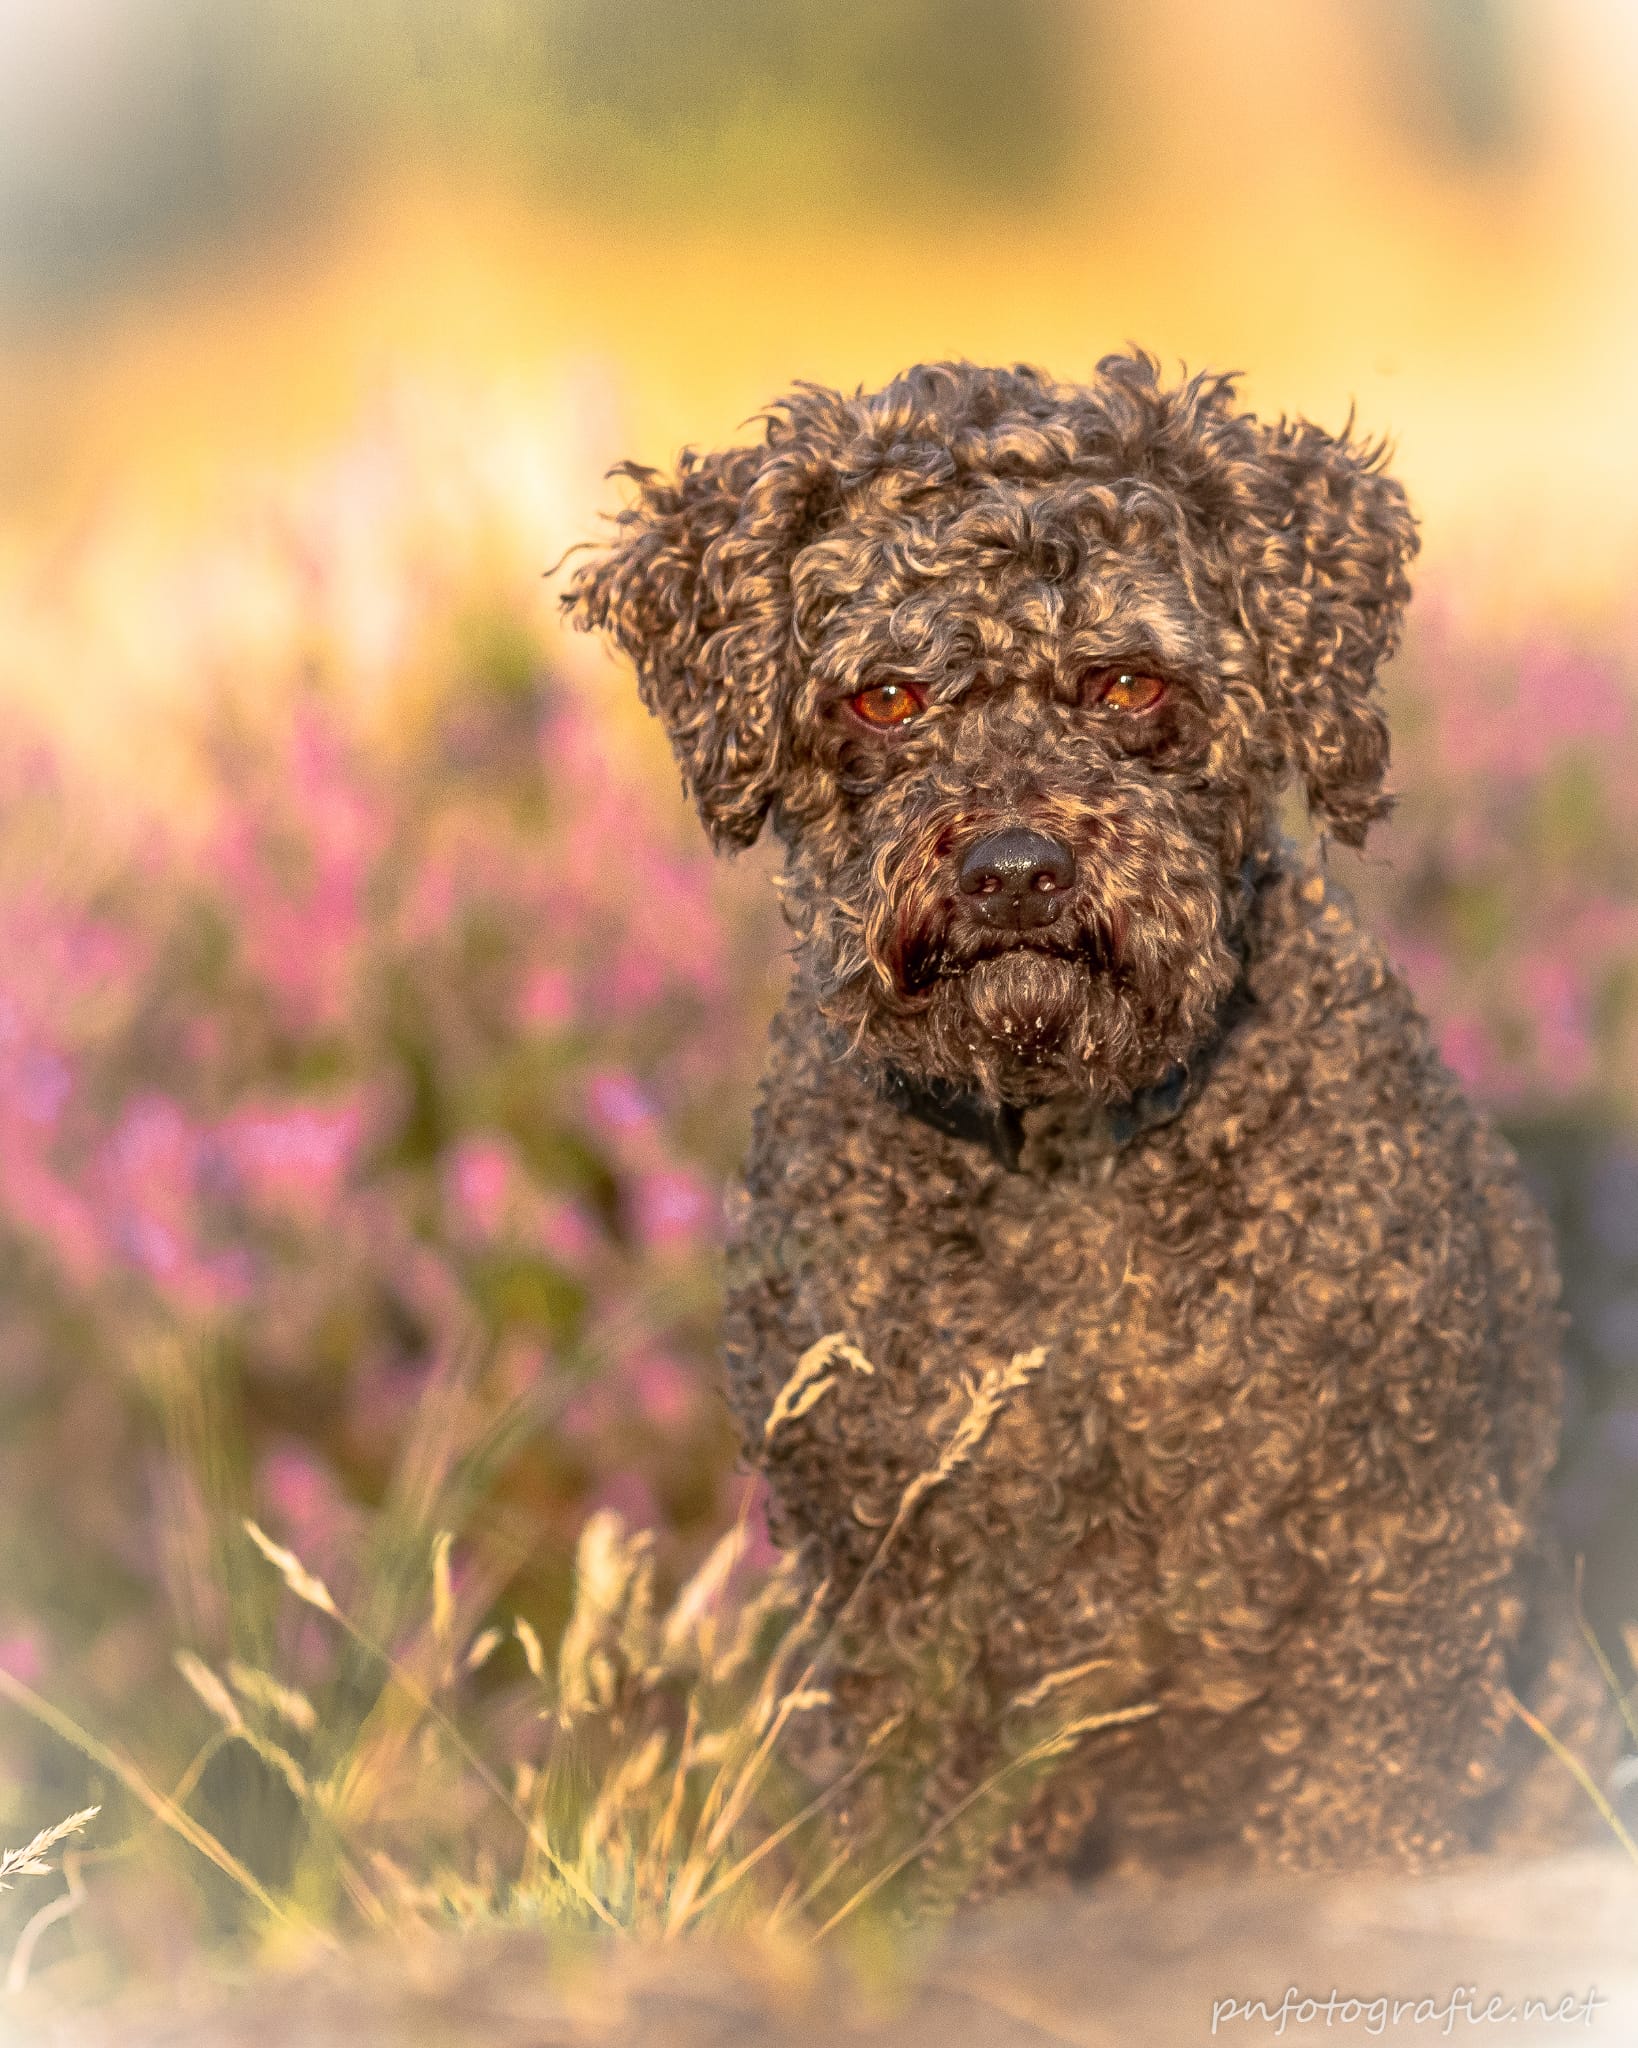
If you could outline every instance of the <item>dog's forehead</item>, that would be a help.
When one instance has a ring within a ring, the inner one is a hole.
[[[867,497],[798,556],[792,579],[802,637],[824,666],[846,671],[851,653],[867,654],[885,639],[910,658],[922,645],[949,654],[953,632],[987,653],[1041,641],[1078,656],[1145,654],[1183,668],[1203,660],[1217,633],[1202,609],[1202,584],[1184,562],[1190,541],[1176,509],[1135,479],[1123,486],[1078,477],[1026,485],[989,478],[980,488],[922,492],[906,503]]]

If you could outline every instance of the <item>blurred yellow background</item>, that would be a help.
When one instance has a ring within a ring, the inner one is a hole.
[[[610,501],[600,470],[618,455],[665,462],[683,441],[718,442],[797,378],[870,385],[917,358],[1029,359],[1071,379],[1130,339],[1175,365],[1241,368],[1255,405],[1387,433],[1425,525],[1424,579],[1446,570],[1499,615],[1625,613],[1638,534],[1638,264],[1638,10],[1625,0],[1157,0],[1137,9],[1076,0],[909,0],[800,6],[788,0],[494,0],[468,9],[408,0],[331,11],[303,0],[7,0],[0,10],[0,568],[11,623],[117,529],[122,588],[135,587],[181,535],[207,531],[244,478],[291,473],[353,429],[383,388],[436,390],[454,422],[469,403],[536,481],[542,566]],[[142,729],[163,676],[64,673],[17,629],[2,684],[103,735]]]

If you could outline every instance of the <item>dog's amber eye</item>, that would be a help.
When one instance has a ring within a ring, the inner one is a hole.
[[[909,685],[893,682],[883,682],[869,687],[853,695],[848,701],[851,708],[865,723],[878,728],[900,726],[916,716],[923,708],[923,698]]]
[[[1142,714],[1153,710],[1167,694],[1168,685],[1162,678],[1135,670],[1115,668],[1095,673],[1089,679],[1088,695],[1092,700],[1129,713]]]

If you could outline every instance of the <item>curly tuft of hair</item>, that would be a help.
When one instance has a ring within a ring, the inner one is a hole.
[[[1320,868],[1279,834],[1277,804],[1295,781],[1319,833],[1356,847],[1392,804],[1378,669],[1396,645],[1417,529],[1381,445],[1240,411],[1230,376],[1164,383],[1152,357],[1110,355],[1083,387],[1027,367],[919,366],[869,395],[802,385],[768,410],[759,444],[623,473],[635,487],[610,543],[578,567],[564,604],[630,658],[709,834],[729,849],[776,830],[797,971],[775,1033],[729,1262],[727,1390],[751,1457],[769,1476],[776,1531],[849,1624],[831,1731],[844,1750],[902,1715],[915,1824],[959,1806],[1017,1747],[1043,1700],[1079,1705],[1078,1735],[981,1860],[980,1884],[1113,1859],[1245,1856],[1302,1864],[1410,1861],[1574,1831],[1578,1792],[1509,1717],[1509,1688],[1553,1706],[1560,1736],[1597,1764],[1615,1727],[1542,1531],[1559,1396],[1553,1247],[1509,1151],[1441,1065],[1406,989]],[[835,1332],[873,1362],[790,1415],[777,1404],[799,1360]],[[1013,1387],[968,1454],[959,1431],[976,1387]],[[959,1439],[963,1468],[935,1488],[918,1479]],[[1041,1353],[1015,1387],[994,1375]]]

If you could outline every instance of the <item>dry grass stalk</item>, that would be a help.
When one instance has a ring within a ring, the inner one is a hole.
[[[771,1439],[778,1428],[807,1414],[836,1382],[830,1367],[845,1362],[856,1374],[873,1375],[875,1366],[840,1332],[821,1337],[803,1353],[792,1373],[778,1393],[763,1427],[765,1441]]]
[[[452,1675],[455,1625],[455,1606],[451,1570],[452,1532],[442,1529],[435,1537],[432,1549],[432,1626],[434,1643],[438,1656],[440,1674],[447,1680]]]
[[[246,1725],[239,1707],[225,1683],[194,1654],[186,1650],[178,1650],[173,1658],[176,1669],[203,1704],[219,1719],[230,1733],[237,1735],[246,1732]]]
[[[1577,1557],[1574,1576],[1574,1594],[1577,1623],[1581,1634],[1597,1664],[1606,1687],[1614,1700],[1634,1744],[1638,1748],[1638,1687],[1629,1689],[1623,1686],[1608,1655],[1586,1616],[1583,1603],[1583,1560]],[[1630,1663],[1638,1670],[1638,1629],[1629,1623],[1623,1631],[1624,1642]]]
[[[498,1627],[490,1626],[482,1630],[469,1646],[462,1660],[462,1669],[468,1673],[474,1673],[482,1668],[506,1639],[506,1632]]]
[[[87,1894],[80,1872],[80,1856],[70,1849],[64,1853],[62,1868],[65,1884],[65,1891],[39,1908],[23,1926],[13,1950],[4,1979],[4,1992],[10,1996],[17,1996],[26,1988],[34,1954],[39,1940],[50,1926],[76,1912],[85,1901]],[[88,1815],[101,1809],[87,1809]]]
[[[539,1682],[545,1683],[546,1669],[544,1649],[537,1632],[524,1617],[514,1617],[513,1632],[523,1651],[528,1669],[533,1677]]]
[[[302,1734],[311,1734],[317,1726],[317,1713],[310,1700],[302,1693],[283,1684],[264,1671],[231,1660],[225,1668],[228,1681],[240,1697],[268,1712]]]
[[[45,1860],[49,1851],[79,1832],[102,1810],[100,1805],[92,1805],[39,1832],[20,1849],[0,1852],[0,1891],[13,1889],[12,1879],[27,1875],[42,1876],[51,1874],[53,1866]]]
[[[158,1820],[221,1870],[274,1920],[291,1931],[337,1946],[333,1937],[281,1903],[238,1858],[189,1815],[176,1799],[155,1790],[135,1763],[110,1746],[99,1741],[0,1667],[0,1696],[6,1697],[114,1777]]]
[[[828,1592],[828,1581],[821,1581],[810,1595],[801,1615],[774,1651],[745,1718],[745,1725],[756,1740],[751,1752],[732,1771],[726,1763],[711,1783],[674,1888],[665,1921],[665,1933],[674,1934],[693,1917],[700,1891],[757,1790],[779,1734],[792,1712],[786,1700],[809,1686],[816,1668],[812,1661],[796,1687],[782,1691],[783,1676],[799,1644],[811,1638]]]
[[[647,1667],[653,1628],[653,1536],[647,1530],[628,1535],[616,1514],[604,1510],[588,1518],[577,1547],[575,1604],[560,1648],[558,1677],[559,1719],[565,1724],[577,1714],[612,1708],[624,1674]]]
[[[798,1708],[821,1701],[813,1683],[867,1586],[875,1576],[920,1502],[964,1465],[1008,1399],[1042,1370],[1046,1347],[1037,1347],[988,1370],[973,1390],[969,1404],[935,1464],[907,1485],[880,1542],[811,1654],[806,1667],[793,1686],[777,1690],[784,1663],[797,1645],[812,1638],[827,1586],[822,1583],[780,1649],[758,1694],[765,1723],[758,1743],[720,1799],[709,1800],[666,1921],[666,1933],[676,1933],[703,1909],[704,1877],[722,1853],[760,1783],[777,1741]],[[809,1348],[780,1395],[782,1401],[828,1363],[835,1339]],[[874,1370],[862,1357],[855,1369]]]
[[[280,1572],[288,1587],[300,1597],[330,1615],[357,1646],[378,1662],[418,1713],[435,1724],[483,1785],[520,1825],[529,1843],[589,1911],[612,1930],[619,1924],[578,1872],[559,1853],[539,1821],[524,1809],[417,1678],[374,1642],[337,1608],[327,1589],[307,1571],[294,1554],[274,1544],[248,1519],[243,1525],[256,1546]],[[318,1795],[318,1802],[335,1820],[340,1818],[362,1782],[364,1759],[355,1754]],[[201,1835],[205,1833],[189,1820],[187,1825]],[[526,1624],[519,1623],[520,1641]],[[0,1684],[8,1682],[0,1671]]]
[[[1045,1346],[1017,1354],[1004,1365],[986,1369],[973,1390],[969,1404],[935,1466],[912,1480],[901,1501],[893,1521],[905,1520],[924,1496],[947,1481],[969,1458],[1004,1405],[1008,1395],[1018,1390],[1039,1372],[1046,1358]]]
[[[809,1821],[820,1814],[869,1767],[890,1736],[901,1726],[906,1716],[901,1713],[889,1717],[872,1731],[864,1752],[806,1804],[724,1872],[699,1897],[687,1917],[692,1918],[709,1907]]]
[[[1501,1697],[1510,1708],[1536,1735],[1571,1774],[1629,1857],[1638,1864],[1638,1842],[1623,1822],[1610,1800],[1583,1763],[1551,1729],[1509,1690],[1503,1689]]]
[[[339,1892],[371,1928],[494,1912],[499,1875],[480,1858],[471,1875],[434,1870],[424,1883],[363,1835],[398,1788],[424,1799],[443,1759],[460,1764],[524,1829],[523,1872],[511,1892],[556,1912],[572,1902],[611,1929],[649,1924],[671,1935],[720,1905],[870,1769],[904,1716],[873,1730],[862,1754],[784,1818],[746,1840],[740,1833],[793,1717],[830,1703],[822,1671],[860,1599],[921,1502],[969,1463],[1009,1399],[1042,1369],[1040,1348],[988,1369],[930,1467],[910,1482],[858,1580],[830,1615],[828,1582],[797,1604],[795,1558],[782,1558],[756,1593],[732,1606],[726,1597],[749,1544],[745,1516],[715,1544],[662,1617],[653,1608],[654,1540],[608,1514],[591,1516],[577,1545],[575,1606],[553,1660],[527,1620],[482,1629],[462,1653],[449,1532],[433,1538],[427,1680],[379,1648],[296,1556],[248,1521],[245,1532],[297,1599],[325,1614],[383,1667],[389,1680],[359,1736],[319,1784],[310,1784],[296,1760],[255,1725],[258,1715],[311,1735],[318,1725],[311,1701],[261,1671],[232,1663],[225,1681],[190,1652],[179,1653],[178,1668],[219,1726],[184,1781],[190,1793],[210,1756],[231,1740],[251,1746],[316,1819]],[[497,1776],[437,1700],[445,1686],[485,1663],[514,1634],[534,1682],[552,1692],[559,1738],[588,1739],[596,1761],[589,1790],[569,1751]],[[806,1352],[773,1406],[769,1431],[799,1422],[846,1371],[870,1376],[872,1363],[836,1334]],[[180,1806],[149,1790],[136,1794],[197,1849],[244,1882],[268,1912],[296,1924]],[[1071,1722],[1005,1768],[1056,1755],[1087,1730],[1147,1711],[1143,1708]],[[855,1911],[998,1781],[991,1779],[842,1909]],[[843,1845],[816,1885],[791,1874],[776,1918],[823,1895],[856,1846]],[[1095,1663],[1050,1675],[1017,1704],[1031,1705],[1095,1668]],[[769,1623],[797,1609],[771,1654],[763,1655]],[[680,1683],[688,1708],[680,1736],[670,1715]]]
[[[304,1567],[293,1552],[273,1542],[255,1522],[246,1517],[241,1525],[260,1552],[278,1570],[286,1585],[299,1599],[334,1618],[340,1618],[334,1601],[327,1587]]]
[[[1018,1771],[1064,1753],[1087,1733],[1152,1717],[1159,1709],[1154,1702],[1148,1702],[1079,1718],[1064,1725],[999,1767],[944,1813],[912,1846],[897,1856],[840,1906],[811,1937],[819,1942],[931,1848],[966,1812]]]
[[[660,1822],[650,1841],[646,1873],[651,1888],[665,1889],[667,1872],[673,1860],[684,1809],[689,1774],[695,1763],[700,1715],[698,1694],[691,1694],[688,1703],[686,1721]]]
[[[306,1803],[312,1792],[302,1768],[288,1751],[250,1727],[224,1681],[193,1653],[183,1650],[176,1652],[173,1660],[181,1676],[203,1703],[221,1721],[226,1736],[247,1746],[281,1777],[299,1802]]]
[[[717,1542],[681,1590],[664,1621],[660,1634],[660,1661],[673,1669],[694,1655],[705,1670],[711,1665],[719,1605],[730,1579],[743,1558],[748,1544],[748,1533],[743,1515]]]
[[[1025,1709],[1042,1704],[1054,1694],[1099,1671],[1113,1668],[1114,1660],[1104,1657],[1095,1657],[1072,1666],[1062,1667],[1047,1674],[1034,1685],[1015,1697],[1010,1705],[1015,1709]]]
[[[761,1588],[739,1610],[732,1636],[717,1656],[708,1674],[714,1683],[729,1683],[740,1675],[755,1656],[768,1622],[797,1604],[799,1561],[788,1553],[779,1558]]]
[[[668,1741],[663,1731],[656,1730],[620,1762],[601,1791],[581,1834],[581,1853],[603,1847],[611,1838],[616,1823],[659,1778]]]

